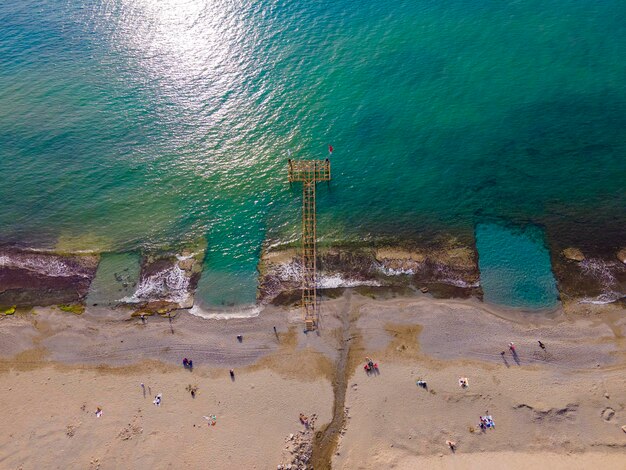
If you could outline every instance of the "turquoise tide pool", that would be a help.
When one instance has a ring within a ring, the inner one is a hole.
[[[542,232],[536,226],[525,230],[515,230],[495,224],[480,224],[476,230],[476,234],[481,282],[484,292],[484,300],[494,304],[527,309],[547,309],[556,307],[558,300],[556,282],[552,273],[549,253],[545,246]]]

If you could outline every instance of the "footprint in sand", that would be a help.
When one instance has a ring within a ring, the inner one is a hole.
[[[135,415],[132,420],[126,427],[122,429],[118,435],[118,439],[119,438],[124,441],[132,439],[133,437],[143,433],[143,428],[139,425],[140,416]]]
[[[66,428],[66,436],[70,438],[74,436],[77,428],[80,425],[67,425]]]
[[[602,411],[601,415],[603,420],[607,422],[611,421],[614,418],[615,414],[615,410],[609,407],[607,407]]]

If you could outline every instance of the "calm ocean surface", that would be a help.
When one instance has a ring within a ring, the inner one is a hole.
[[[333,144],[333,182],[317,191],[321,240],[411,238],[418,234],[444,232],[472,238],[476,226],[540,226],[544,235],[534,238],[601,249],[615,247],[626,239],[626,2],[620,0],[507,1],[503,0],[276,1],[178,0],[1,0],[0,13],[0,241],[38,247],[120,252],[180,245],[205,237],[209,246],[198,296],[200,304],[215,306],[253,302],[257,262],[264,239],[277,243],[296,239],[300,228],[300,188],[286,183],[288,150],[296,158],[326,158],[328,144]],[[531,305],[542,304],[542,294],[523,294]],[[498,251],[498,235],[487,249]]]

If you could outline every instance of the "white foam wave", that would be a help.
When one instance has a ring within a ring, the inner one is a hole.
[[[373,280],[362,280],[346,279],[338,274],[327,276],[321,276],[318,280],[318,288],[325,289],[345,287],[368,286],[375,286],[373,287],[381,286],[380,282]]]
[[[626,295],[614,289],[618,286],[618,282],[613,272],[614,269],[620,267],[616,262],[607,261],[600,259],[591,258],[583,260],[579,263],[582,273],[590,276],[598,280],[604,289],[605,292],[594,298],[584,298],[578,301],[581,304],[589,304],[602,305],[612,303],[622,298],[626,297]]]
[[[607,292],[602,294],[597,297],[593,298],[584,298],[578,301],[579,304],[586,304],[603,305],[612,303],[622,298],[626,297],[625,295],[619,292],[610,291],[612,292]]]
[[[89,277],[88,273],[79,270],[65,262],[60,257],[29,255],[13,255],[15,256],[0,255],[0,267],[23,269],[51,277],[70,277],[74,276],[85,277]]]
[[[480,283],[478,281],[470,283],[459,277],[459,275],[454,269],[449,266],[440,264],[436,264],[434,270],[435,275],[433,280],[436,282],[454,286],[464,288],[474,288],[479,287]]]
[[[177,254],[175,255],[178,261],[183,261],[194,258],[196,256],[200,254],[202,252],[193,252],[193,253],[186,255],[181,255]]]
[[[196,305],[195,305],[189,310],[192,315],[207,319],[220,319],[224,320],[229,319],[236,319],[257,317],[263,309],[261,305],[240,306],[226,309],[212,310],[204,309]]]
[[[411,275],[415,275],[415,270],[411,268],[398,268],[396,269],[388,267],[382,264],[377,264],[375,267],[376,269],[385,275],[390,276]]]
[[[480,286],[480,282],[469,282],[454,276],[454,271],[446,266],[439,265],[435,267],[434,274],[432,281],[438,283],[450,285],[462,288],[476,288]],[[389,276],[414,275],[416,271],[411,268],[400,268],[396,269],[387,267],[379,263],[375,268],[384,274]]]
[[[135,292],[132,296],[121,299],[122,302],[132,303],[136,303],[152,299],[165,300],[180,303],[185,303],[190,299],[189,287],[190,279],[185,271],[176,264],[169,268],[147,277],[140,279]]]
[[[437,279],[436,282],[440,283],[454,286],[462,288],[476,288],[480,286],[480,282],[472,282],[474,283],[467,282],[461,279],[447,278]]]
[[[59,253],[59,249],[40,248],[24,247],[20,247],[20,251],[28,252],[37,254],[38,253],[42,253],[51,254],[55,255]],[[71,254],[86,255],[97,255],[101,254],[106,253],[106,251],[93,249],[79,249],[77,250],[71,250]]]
[[[298,241],[301,238],[298,236],[292,236],[294,237],[272,243],[267,246],[266,251],[271,251],[282,246],[285,246],[290,245]]]
[[[282,281],[288,281],[299,282],[301,281],[302,271],[301,264],[295,261],[293,262],[280,264],[273,273],[276,277]]]
[[[609,263],[601,259],[597,259],[589,258],[591,259],[586,259],[580,262],[581,271],[585,274],[597,279],[603,286],[608,287],[616,283],[616,279],[610,267],[615,267],[616,263]]]

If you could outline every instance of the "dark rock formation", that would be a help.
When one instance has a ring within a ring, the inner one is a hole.
[[[99,260],[99,255],[65,255],[42,252],[20,250],[13,248],[0,249],[0,306],[16,305],[21,307],[44,306],[58,304],[81,303],[87,294],[90,285],[95,275]]]
[[[476,252],[474,248],[458,244],[455,240],[449,239],[426,246],[413,246],[409,248],[393,246],[375,247],[344,245],[319,248],[317,260],[319,290],[331,293],[338,288],[364,286],[369,289],[405,288],[426,291],[437,297],[474,297],[482,298]],[[297,302],[301,279],[301,267],[298,249],[291,248],[263,253],[259,267],[259,302],[271,301],[282,304]]]
[[[170,311],[182,308],[187,309],[193,307],[193,296],[200,278],[206,245],[198,242],[198,245],[184,250],[179,254],[169,253],[151,253],[144,255],[141,265],[141,271],[136,290],[129,302],[139,312],[164,314]]]

